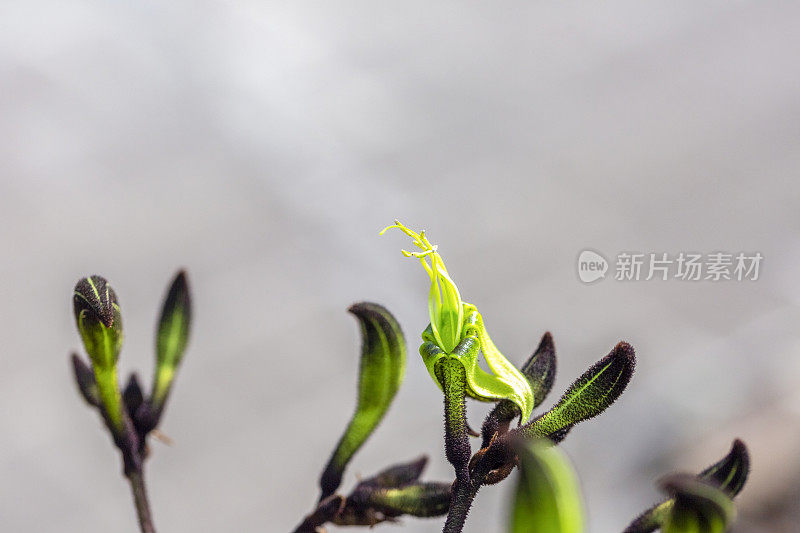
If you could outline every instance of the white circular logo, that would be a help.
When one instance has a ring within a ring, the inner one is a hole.
[[[603,256],[598,253],[591,250],[584,250],[579,254],[577,267],[580,280],[585,283],[591,283],[604,278],[608,268],[608,262]]]

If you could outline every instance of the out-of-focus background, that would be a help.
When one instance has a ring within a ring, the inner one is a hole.
[[[386,420],[349,467],[344,488],[394,461],[430,454],[429,480],[453,478],[442,452],[441,397],[415,353],[419,334],[427,323],[427,277],[399,252],[411,244],[399,234],[376,235],[395,218],[428,230],[467,300],[478,305],[498,346],[514,362],[524,361],[547,329],[555,337],[560,367],[551,402],[586,368],[624,338],[637,349],[638,369],[625,395],[606,414],[575,429],[563,444],[581,475],[593,533],[618,531],[659,496],[654,480],[671,471],[697,471],[723,456],[736,436],[752,450],[753,476],[739,498],[739,532],[792,532],[800,519],[800,282],[800,82],[798,4],[763,2],[633,2],[494,5],[460,2],[345,3],[25,1],[0,5],[0,337],[0,527],[1,531],[135,532],[135,517],[117,455],[95,414],[84,406],[71,380],[68,353],[80,348],[69,299],[77,278],[98,272],[111,280],[121,300],[126,334],[120,368],[151,376],[155,314],[174,270],[188,268],[197,313],[190,348],[161,428],[175,444],[154,443],[148,470],[156,523],[163,532],[289,531],[315,503],[317,477],[353,408],[359,339],[346,307],[358,299],[382,302],[399,317],[409,340],[408,376]],[[619,252],[759,252],[764,256],[758,281],[615,281],[612,265],[606,279],[587,286],[577,279],[576,257],[588,247],[612,260]],[[481,490],[465,531],[503,531],[511,483]],[[408,531],[439,532],[442,520],[404,520]],[[486,405],[470,405],[471,420],[478,426]]]

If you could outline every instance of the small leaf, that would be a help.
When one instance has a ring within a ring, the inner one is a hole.
[[[571,385],[555,406],[531,423],[521,428],[521,433],[526,436],[543,437],[555,435],[577,423],[597,416],[610,406],[624,391],[634,371],[635,357],[633,348],[625,342],[620,342],[608,355],[596,363]]]
[[[550,391],[554,382],[556,374],[556,354],[551,332],[546,332],[543,336],[536,350],[526,363],[522,366],[521,371],[531,385],[534,396],[534,408],[538,407],[544,400]]]
[[[549,442],[536,440],[519,451],[520,475],[513,504],[509,532],[514,533],[584,533],[584,518],[583,505],[579,482],[574,471],[564,453]]]
[[[89,366],[76,354],[72,354],[71,358],[75,380],[79,390],[85,401],[92,406],[99,406],[100,402],[99,393],[94,374]]]
[[[122,397],[129,415],[133,419],[135,419],[135,414],[144,401],[142,390],[136,373],[135,372],[130,375],[127,383],[122,393]]]
[[[403,333],[395,318],[383,307],[377,304],[364,302],[353,305],[349,310],[359,321],[362,334],[362,349],[357,404],[355,412],[321,476],[320,485],[322,493],[321,500],[333,493],[339,486],[345,468],[352,457],[379,424],[389,407],[403,379],[405,370],[406,348]]]
[[[709,482],[698,479],[695,475],[679,474],[668,477],[661,482],[662,488],[667,492],[673,495],[674,503],[667,516],[663,529],[663,533],[724,533],[735,518],[736,510],[732,500],[721,490],[713,486]]]
[[[358,486],[368,486],[386,488],[397,488],[415,482],[419,479],[427,464],[428,457],[424,455],[412,461],[391,466],[387,468],[375,475],[362,481]]]
[[[182,270],[175,275],[164,301],[157,329],[156,342],[156,366],[151,400],[154,413],[159,413],[162,409],[170,390],[178,367],[181,361],[187,345],[191,324],[192,310],[190,294],[186,273]]]

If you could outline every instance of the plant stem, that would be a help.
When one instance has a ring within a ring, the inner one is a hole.
[[[508,460],[508,448],[507,443],[505,439],[496,444],[495,449],[490,449],[489,456],[483,455],[478,460],[472,473],[467,473],[468,479],[466,483],[462,483],[457,479],[454,485],[450,507],[444,529],[444,533],[460,533],[464,526],[467,516],[475,497],[492,469],[503,464],[503,461]]]
[[[334,520],[335,516],[341,511],[345,503],[345,499],[341,495],[334,494],[322,500],[314,511],[303,519],[300,525],[298,525],[292,533],[314,533],[318,527],[323,525],[327,522]]]
[[[463,529],[468,513],[478,489],[478,487],[473,487],[469,481],[463,482],[456,480],[446,521],[443,529],[443,533],[460,533]]]
[[[128,473],[127,476],[130,483],[135,505],[137,512],[140,528],[142,533],[155,533],[155,528],[152,517],[151,511],[147,497],[145,483],[143,475],[143,471],[140,469]]]
[[[466,389],[466,374],[463,366],[459,361],[446,358],[441,361],[440,365],[444,396],[445,426],[445,448],[447,460],[454,466],[456,478],[453,488],[448,515],[443,529],[443,533],[461,533],[474,495],[471,485],[468,466],[471,455],[471,450],[466,419],[466,407],[465,403]]]

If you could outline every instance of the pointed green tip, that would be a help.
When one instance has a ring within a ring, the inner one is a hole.
[[[163,303],[156,334],[156,365],[153,389],[153,403],[157,410],[163,406],[187,346],[190,333],[192,318],[192,304],[187,275],[184,270],[179,270],[171,283]]]

